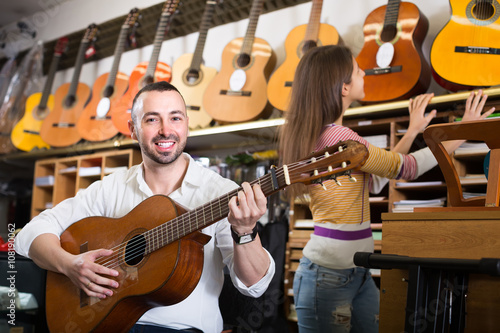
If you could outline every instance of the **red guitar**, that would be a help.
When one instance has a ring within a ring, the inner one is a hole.
[[[288,35],[285,42],[286,57],[285,60],[270,77],[267,90],[269,102],[276,108],[283,111],[287,110],[288,103],[295,71],[298,64],[305,51],[312,47],[324,45],[334,45],[340,43],[341,39],[336,29],[330,25],[320,23],[323,0],[312,0],[312,7],[308,25],[301,25],[294,28]]]
[[[268,103],[267,92],[267,80],[275,66],[276,58],[271,46],[264,40],[255,37],[256,26],[262,9],[264,0],[253,0],[247,31],[245,37],[235,39],[224,47],[222,58],[222,66],[220,71],[211,82],[205,91],[203,102],[207,112],[216,120],[221,123],[227,123],[244,122],[263,117],[268,117],[272,111],[272,106]]]
[[[139,10],[134,7],[130,12],[121,28],[118,40],[115,49],[113,62],[111,71],[98,77],[94,83],[92,95],[92,98],[83,111],[77,123],[77,129],[81,137],[88,141],[102,141],[107,140],[118,134],[118,130],[113,124],[110,114],[122,97],[126,91],[128,86],[128,76],[118,71],[120,60],[125,47],[125,43],[129,33],[129,29],[133,27],[137,22],[139,14]]]
[[[203,247],[211,238],[198,231],[228,216],[228,200],[237,193],[237,189],[187,212],[166,196],[156,195],[145,200],[122,218],[90,217],[73,224],[61,234],[61,246],[68,252],[76,254],[101,248],[108,248],[114,251],[112,256],[97,259],[97,263],[119,270],[118,280],[120,284],[112,296],[103,300],[89,297],[64,275],[48,270],[46,285],[46,312],[48,327],[51,332],[66,332],[76,328],[82,332],[127,332],[144,312],[156,306],[176,304],[186,298],[197,285],[203,269]],[[290,185],[297,183],[318,183],[361,166],[368,156],[367,147],[355,141],[344,141],[297,162],[278,168],[251,183],[260,185],[266,197]]]
[[[87,29],[81,42],[77,56],[71,83],[66,83],[60,86],[56,91],[54,95],[54,109],[47,115],[42,124],[40,131],[40,135],[45,142],[54,147],[63,147],[75,144],[82,139],[76,128],[77,122],[84,108],[90,97],[90,87],[84,83],[79,82],[80,73],[85,59],[85,54],[92,41],[96,37],[98,27],[92,23]]]
[[[362,49],[356,59],[361,69],[365,70],[365,98],[360,102],[369,103],[407,99],[418,94],[426,92],[430,84],[431,70],[422,53],[421,47],[428,30],[428,20],[413,3],[390,0],[388,5],[380,7],[371,12],[366,19],[364,25],[365,42]]]
[[[11,140],[15,147],[24,151],[30,151],[35,148],[51,148],[48,144],[43,141],[40,135],[40,131],[43,121],[54,107],[54,97],[51,93],[54,78],[57,71],[59,62],[63,54],[67,51],[68,37],[61,37],[58,41],[55,47],[53,56],[45,84],[42,92],[38,92],[31,95],[27,99],[23,118],[15,125],[11,133]]]
[[[118,131],[126,136],[130,136],[130,132],[128,126],[128,122],[131,118],[131,111],[133,99],[139,90],[146,85],[154,82],[163,81],[171,82],[171,69],[169,65],[158,61],[160,51],[164,36],[170,24],[171,19],[177,8],[180,0],[169,0],[165,2],[157,28],[153,45],[153,51],[149,62],[142,62],[135,67],[132,72],[129,79],[128,90],[121,98],[111,112],[111,119],[113,124]]]

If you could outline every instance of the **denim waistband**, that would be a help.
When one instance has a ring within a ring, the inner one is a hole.
[[[357,240],[372,237],[372,232],[371,228],[353,231],[347,231],[343,230],[331,229],[320,227],[316,225],[314,228],[314,234],[319,236],[326,237],[334,239],[343,240]]]

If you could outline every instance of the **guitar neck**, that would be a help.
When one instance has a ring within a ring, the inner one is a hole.
[[[83,40],[80,45],[74,69],[74,71],[72,79],[69,90],[68,89],[67,97],[74,97],[76,94],[77,86],[78,88],[79,79],[84,61],[85,57],[85,53],[91,41]]]
[[[319,34],[320,21],[322,8],[323,0],[313,0],[312,5],[309,22],[306,31],[304,41],[312,41],[317,42]]]
[[[264,0],[254,0],[251,8],[249,20],[249,25],[248,25],[246,34],[244,38],[243,44],[241,49],[241,53],[250,55],[253,45],[255,37],[255,33],[259,17],[262,11],[263,7]]]
[[[154,77],[154,75],[159,57],[159,55],[164,37],[167,32],[168,27],[170,22],[171,14],[166,12],[162,12],[160,20],[155,34],[153,51],[144,77]]]
[[[124,50],[126,38],[129,32],[129,24],[122,26],[117,44],[115,48],[113,64],[106,83],[106,87],[114,88],[115,83],[117,74],[119,67],[121,56]],[[105,96],[108,97],[110,96]]]
[[[400,0],[389,0],[386,11],[384,22],[384,28],[389,27],[396,27],[397,25],[399,11],[400,5]]]
[[[190,69],[198,71],[200,70],[200,66],[203,60],[203,52],[208,32],[208,31],[212,24],[212,18],[215,11],[216,1],[207,1],[207,3],[202,18],[200,26],[199,35],[197,43],[193,57],[191,63]]]
[[[56,71],[57,71],[61,57],[59,54],[54,56],[51,62],[51,63],[47,77],[42,93],[42,95],[39,103],[38,108],[42,110],[45,110],[47,105],[48,99],[50,95]]]
[[[144,235],[147,241],[146,254],[150,253],[195,231],[200,230],[228,216],[229,210],[228,206],[230,199],[243,189],[240,187],[193,210],[181,215],[174,219],[144,233]],[[282,167],[274,169],[272,173],[267,174],[250,183],[250,185],[259,184],[266,197],[280,190],[287,186],[284,173]]]

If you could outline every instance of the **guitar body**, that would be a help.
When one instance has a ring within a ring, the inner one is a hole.
[[[400,2],[397,24],[397,31],[394,38],[388,42],[394,46],[394,55],[389,65],[394,68],[401,66],[399,71],[370,75],[367,71],[378,67],[376,59],[377,53],[383,43],[381,33],[384,26],[384,18],[387,6],[381,6],[370,13],[364,22],[364,45],[356,59],[360,67],[367,74],[364,78],[365,98],[359,102],[366,103],[372,103],[405,99],[426,92],[430,84],[431,70],[422,53],[421,47],[428,30],[428,20],[413,3],[405,2]]]
[[[133,237],[153,228],[176,217],[183,210],[174,204],[168,197],[159,195],[147,199],[133,209],[130,213],[119,219],[100,217],[89,217],[73,224],[61,235],[61,245],[66,251],[75,254],[97,249],[119,247],[115,250],[116,258],[121,261],[117,264],[111,263],[114,269],[119,270],[119,275],[116,279],[121,285],[114,291],[114,295],[103,300],[88,296],[64,275],[48,271],[46,287],[46,313],[49,330],[54,333],[79,331],[84,332],[126,332],[131,328],[144,312],[153,307],[171,305],[182,301],[194,290],[201,276],[203,265],[203,247],[211,237],[196,231],[149,254],[136,258],[128,263],[124,259],[126,255],[130,257],[134,250],[132,244],[137,244],[137,239],[130,241]],[[119,245],[126,243],[128,247]]]
[[[23,91],[20,91],[20,95],[18,97],[17,95],[12,97],[0,107],[0,153],[4,154],[12,152],[16,150],[16,148],[13,144],[11,140],[11,132],[16,123],[18,122],[22,116],[22,111],[15,105],[25,105],[26,97]]]
[[[65,147],[75,144],[82,139],[76,127],[79,118],[90,96],[91,91],[89,86],[83,83],[79,82],[76,90],[75,101],[69,108],[65,104],[65,99],[70,87],[70,83],[66,83],[60,86],[56,91],[54,95],[54,108],[46,117],[43,121],[40,131],[40,135],[45,142],[51,146],[56,147]]]
[[[217,70],[214,68],[206,67],[201,64],[200,66],[199,77],[191,82],[186,78],[193,58],[193,54],[184,54],[177,59],[173,65],[172,83],[181,93],[186,103],[189,120],[189,128],[192,129],[208,127],[212,121],[212,117],[208,114],[203,106],[203,95],[210,83],[217,74]]]
[[[118,72],[116,76],[114,87],[113,94],[109,96],[109,108],[104,117],[98,117],[97,112],[98,106],[104,96],[109,73],[104,74],[98,77],[94,84],[92,92],[92,98],[83,111],[77,123],[77,129],[81,137],[88,141],[102,141],[110,139],[120,132],[118,130],[114,125],[111,119],[111,112],[116,106],[126,91],[128,86],[128,77],[125,73]]]
[[[51,147],[40,137],[40,131],[43,121],[47,115],[54,107],[54,95],[49,95],[46,108],[45,110],[39,110],[39,104],[43,94],[39,92],[29,96],[26,102],[26,106],[24,115],[22,118],[14,127],[11,134],[11,139],[14,146],[19,149],[25,151],[30,151],[34,149],[47,149]]]
[[[134,68],[129,78],[128,90],[126,92],[120,99],[120,100],[116,105],[111,112],[111,119],[113,124],[118,131],[126,136],[130,136],[130,132],[128,126],[128,122],[131,118],[131,110],[134,97],[139,91],[143,87],[148,83],[144,81],[149,62],[146,61],[139,64]],[[154,74],[154,81],[152,82],[164,81],[171,82],[171,70],[170,66],[162,62],[158,62]]]
[[[448,90],[455,91],[477,87],[495,86],[500,84],[500,31],[498,27],[500,23],[500,4],[497,0],[487,1],[475,0],[450,0],[452,14],[449,21],[437,35],[431,47],[430,60],[436,82]],[[463,49],[459,51],[455,48],[465,47],[478,48],[478,52],[469,52]],[[482,48],[491,50],[497,53],[483,53]]]
[[[233,123],[250,121],[255,119],[268,117],[272,111],[272,106],[268,103],[267,92],[267,81],[276,63],[276,57],[270,45],[264,40],[259,38],[255,38],[250,56],[250,63],[245,67],[241,68],[236,64],[243,41],[243,38],[237,38],[227,44],[223,51],[221,70],[208,85],[203,98],[203,104],[208,113],[216,120],[221,123]],[[244,85],[240,91],[249,95],[242,95],[238,91],[232,95],[229,83],[231,77],[236,69],[242,69],[246,75],[246,80]]]
[[[297,66],[303,54],[302,50],[304,46],[307,24],[296,27],[290,31],[285,41],[285,47],[286,57],[284,61],[274,72],[269,79],[267,92],[269,101],[275,108],[283,111],[287,110],[292,84]],[[318,37],[317,46],[330,45],[337,45],[341,40],[337,31],[333,26],[326,24],[320,24]]]

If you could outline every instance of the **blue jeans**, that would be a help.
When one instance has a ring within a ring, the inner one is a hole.
[[[293,286],[294,292],[294,299],[298,320],[299,333],[320,332],[358,332],[363,333],[378,332],[379,298],[379,291],[372,278],[368,269],[360,267],[349,269],[330,269],[314,264],[308,258],[303,257],[295,274]]]

